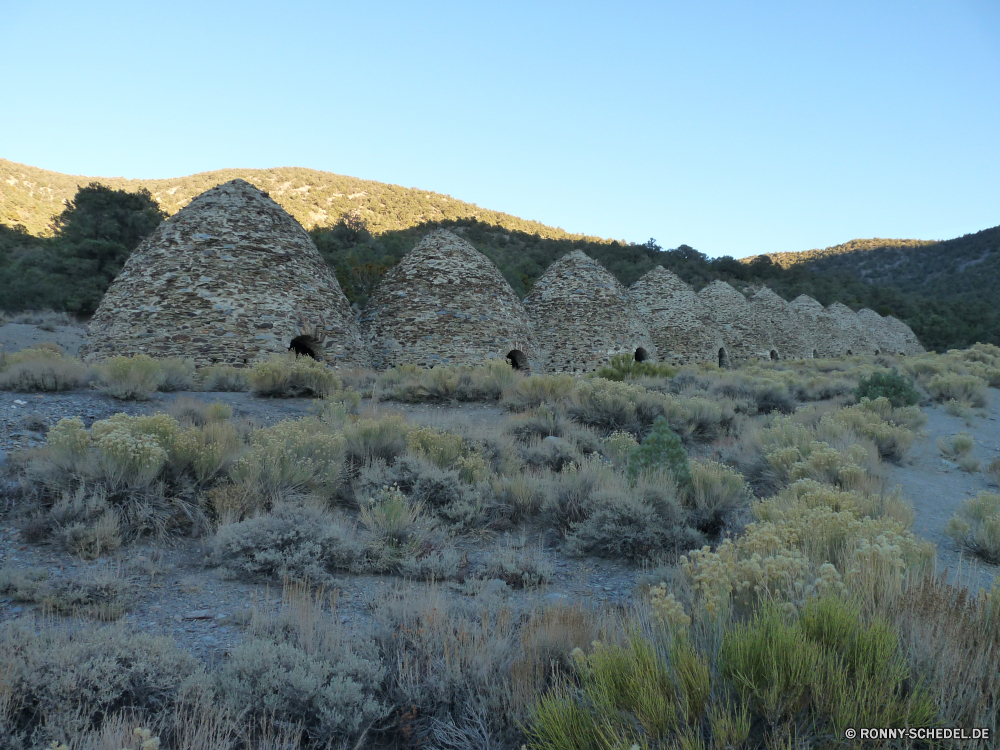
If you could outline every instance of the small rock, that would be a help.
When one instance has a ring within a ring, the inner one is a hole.
[[[202,610],[189,613],[182,618],[185,620],[213,619],[212,613],[207,610]]]
[[[210,635],[202,636],[202,641],[207,644],[210,645],[217,643],[217,639]]]

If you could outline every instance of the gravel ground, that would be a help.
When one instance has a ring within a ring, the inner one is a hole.
[[[985,490],[1000,492],[996,486],[991,486],[985,473],[966,473],[952,462],[944,460],[935,443],[939,437],[965,432],[973,436],[976,442],[973,454],[981,460],[983,467],[1000,455],[1000,390],[991,388],[988,417],[973,417],[971,427],[962,419],[948,415],[943,407],[938,406],[922,409],[928,417],[925,437],[916,441],[905,462],[892,468],[891,481],[902,488],[904,496],[912,502],[915,512],[914,533],[933,542],[938,548],[938,572],[948,571],[948,581],[955,582],[958,578],[972,589],[990,588],[996,578],[1000,568],[963,553],[944,532],[945,526],[963,501]]]
[[[82,326],[54,326],[52,331],[43,330],[35,325],[30,325],[14,323],[8,323],[0,326],[0,351],[11,353],[45,342],[51,342],[60,346],[65,354],[69,356],[75,356],[86,339],[86,328]]]

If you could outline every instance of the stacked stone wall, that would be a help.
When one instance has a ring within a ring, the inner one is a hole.
[[[243,180],[234,180],[206,191],[165,222],[133,252],[103,298],[91,322],[82,356],[91,361],[122,354],[143,354],[192,358],[199,366],[213,363],[250,364],[275,353],[287,352],[294,339],[316,357],[338,367],[369,367],[371,360],[345,295],[306,231],[271,198]]]
[[[689,286],[674,274],[658,265],[634,283],[629,289],[629,296],[637,312],[647,324],[660,361],[675,364],[686,364],[700,362],[717,362],[719,350],[726,346],[725,339],[716,327],[709,309]]]
[[[369,342],[375,367],[381,369],[403,364],[414,364],[426,367],[453,364],[478,365],[491,358],[507,358],[512,351],[511,360],[518,367],[538,370],[541,366],[527,316],[521,302],[494,264],[470,244],[449,231],[438,230],[431,233],[387,273],[369,302],[361,319],[361,327]]]
[[[710,311],[713,321],[725,340],[728,360],[732,362],[761,359],[766,360],[772,358],[772,351],[780,358],[781,353],[770,337],[770,333],[759,317],[758,312],[748,301],[744,295],[725,282],[716,280],[699,292],[698,296]]]
[[[535,283],[524,302],[541,355],[543,369],[548,372],[592,372],[604,365],[616,354],[634,355],[640,348],[649,361],[657,361],[657,351],[647,326],[635,309],[626,290],[616,278],[598,263],[580,251],[573,251],[554,262]]]
[[[891,330],[901,343],[901,348],[900,352],[907,355],[912,355],[924,352],[925,350],[910,327],[898,319],[892,316],[886,316],[884,319],[887,327]]]
[[[756,317],[777,349],[782,359],[791,358],[796,359],[811,358],[814,349],[811,332],[806,318],[787,302],[767,287],[763,287],[754,294],[750,301]]]
[[[834,302],[827,307],[825,313],[832,323],[833,328],[836,332],[836,340],[839,351],[836,356],[855,355],[872,355],[880,348],[875,338],[868,327],[864,325],[853,310],[839,302]]]

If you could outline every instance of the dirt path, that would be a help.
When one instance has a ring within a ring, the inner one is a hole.
[[[901,486],[904,494],[913,504],[915,512],[914,533],[934,543],[938,549],[938,572],[948,569],[948,580],[954,582],[957,570],[961,569],[961,580],[974,589],[989,588],[1000,571],[1000,566],[991,565],[960,551],[954,543],[944,532],[945,526],[963,501],[985,490],[1000,492],[998,488],[990,485],[986,473],[970,474],[945,461],[935,444],[939,437],[966,431],[977,441],[972,454],[980,459],[984,468],[992,460],[1000,455],[1000,389],[990,389],[991,401],[986,418],[972,417],[972,426],[967,426],[964,420],[948,415],[942,406],[928,407],[923,410],[929,419],[925,438],[917,440],[904,464],[892,467],[891,482]]]

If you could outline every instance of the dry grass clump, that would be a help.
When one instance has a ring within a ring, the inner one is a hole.
[[[481,575],[487,579],[499,579],[512,589],[533,588],[548,583],[554,572],[554,566],[544,555],[539,547],[527,545],[523,538],[516,541],[508,537],[497,544],[490,552],[484,569]]]
[[[276,398],[297,398],[304,397],[323,398],[342,388],[341,382],[334,371],[324,363],[307,356],[299,356],[293,353],[272,356],[267,361],[254,364],[250,370],[248,377],[251,392],[256,396]]]
[[[196,379],[195,365],[193,359],[176,357],[158,359],[162,375],[162,381],[159,386],[159,390],[164,392],[187,391],[194,390]]]
[[[992,460],[988,465],[985,471],[989,480],[993,485],[1000,486],[1000,458]]]
[[[976,497],[962,502],[959,510],[948,523],[946,531],[959,546],[966,548],[989,563],[996,564],[1000,563],[1000,493],[980,492]]]
[[[497,358],[477,367],[461,366],[440,366],[424,369],[413,366],[401,366],[388,371],[379,376],[378,385],[388,398],[406,402],[444,402],[497,401],[505,391],[517,384],[523,377],[505,360]]]
[[[40,345],[10,354],[0,354],[0,390],[31,392],[35,391],[52,392],[71,390],[81,387],[88,382],[88,370],[78,359],[63,357],[61,353],[46,347]]]
[[[945,457],[956,462],[962,470],[971,473],[978,472],[981,467],[981,462],[971,454],[975,444],[974,440],[968,433],[959,433],[949,437],[941,436],[935,443]]]
[[[411,428],[402,415],[389,413],[373,418],[361,418],[346,426],[343,432],[345,443],[345,449],[352,465],[359,466],[369,463],[375,459],[391,462],[406,451],[408,434]]]
[[[575,384],[575,379],[570,375],[531,375],[519,379],[504,391],[501,398],[501,405],[511,411],[519,412],[538,407],[544,404],[554,405],[563,402],[572,394]]]
[[[245,368],[239,368],[229,365],[213,365],[202,370],[197,374],[200,382],[200,389],[207,392],[244,392],[249,390],[249,371]]]
[[[116,620],[128,610],[134,597],[135,587],[131,581],[118,575],[116,571],[107,571],[85,578],[75,578],[51,577],[47,571],[41,568],[24,568],[7,565],[0,569],[0,595],[9,597],[18,602],[25,602],[39,605],[44,613],[68,614],[104,620]]]
[[[140,355],[112,357],[99,364],[96,369],[98,382],[101,392],[121,400],[148,400],[160,387],[164,382],[164,374],[158,361],[146,355]]]

